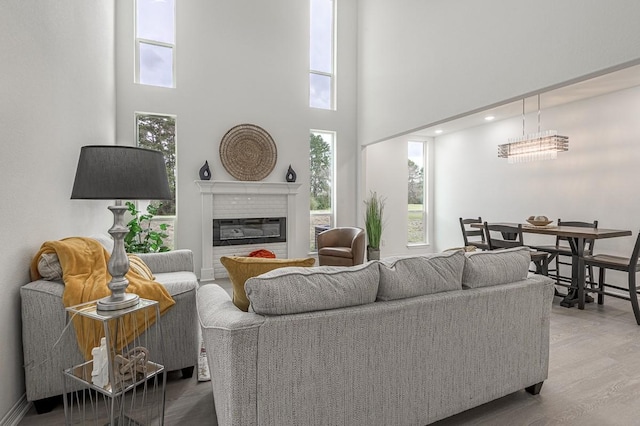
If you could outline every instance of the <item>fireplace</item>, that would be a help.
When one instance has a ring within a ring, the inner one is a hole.
[[[202,238],[202,261],[200,271],[200,283],[211,282],[218,277],[224,278],[229,275],[220,261],[221,256],[246,256],[252,251],[260,249],[266,249],[276,254],[277,258],[286,258],[295,256],[296,250],[296,196],[302,183],[255,181],[221,181],[213,180],[205,181],[199,180],[195,182],[200,190],[202,206],[201,226]],[[244,245],[230,245],[230,240],[226,240],[224,246],[214,246],[212,220],[216,219],[225,220],[232,218],[286,218],[280,233],[280,239],[286,239],[286,242],[248,244]],[[303,245],[299,250],[309,249]]]
[[[213,219],[213,247],[222,246],[275,243],[287,241],[287,229],[285,217],[277,217],[275,218],[249,218],[227,219]]]

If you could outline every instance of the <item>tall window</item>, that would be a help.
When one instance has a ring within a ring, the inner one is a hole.
[[[136,82],[141,84],[166,87],[175,87],[174,65],[175,57],[175,0],[136,0]]]
[[[427,203],[425,179],[426,151],[426,143],[421,141],[408,141],[408,244],[423,244],[427,242],[427,237],[426,233],[427,227]]]
[[[335,136],[335,132],[319,131],[310,131],[310,221],[311,225],[310,232],[310,251],[317,251],[316,235],[321,232],[334,226],[334,195],[335,191],[333,174],[334,168]]]
[[[324,109],[335,109],[334,95],[335,91],[335,66],[334,62],[335,42],[335,0],[310,0],[310,107]]]
[[[157,209],[157,214],[153,219],[153,228],[159,228],[159,225],[163,223],[167,225],[167,231],[164,231],[170,236],[163,241],[168,247],[173,248],[176,211],[176,117],[170,115],[150,114],[136,113],[137,143],[138,146],[159,151],[163,154],[167,171],[167,175],[172,198],[170,200],[152,201],[152,203]],[[138,210],[145,212],[146,206],[139,206]]]

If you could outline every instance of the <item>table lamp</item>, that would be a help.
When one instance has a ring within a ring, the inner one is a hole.
[[[108,285],[111,295],[99,300],[97,304],[97,310],[110,311],[123,309],[136,305],[139,299],[138,294],[124,293],[129,283],[125,276],[129,269],[129,260],[125,251],[124,238],[129,231],[124,221],[124,217],[127,207],[122,205],[122,200],[158,200],[171,198],[163,154],[158,151],[135,147],[110,145],[104,146],[94,145],[81,148],[71,199],[106,199],[115,200],[115,205],[107,207],[114,214],[114,224],[108,231],[114,241],[113,251],[108,263],[108,270],[112,277]]]

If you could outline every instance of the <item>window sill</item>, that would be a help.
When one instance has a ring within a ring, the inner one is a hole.
[[[413,249],[426,248],[432,246],[428,243],[411,243],[406,245],[406,247],[409,249]]]

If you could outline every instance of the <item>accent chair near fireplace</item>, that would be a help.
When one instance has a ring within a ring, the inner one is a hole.
[[[353,266],[362,264],[364,260],[365,242],[365,233],[363,229],[355,227],[336,227],[320,233],[317,237],[319,265],[340,266]]]

